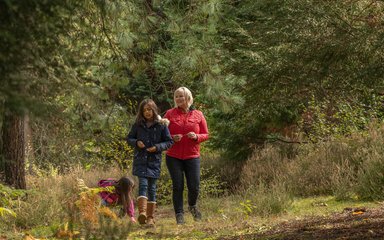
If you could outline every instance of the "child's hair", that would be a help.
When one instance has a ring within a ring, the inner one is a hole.
[[[145,121],[144,115],[143,114],[144,106],[148,104],[152,110],[153,112],[153,117],[155,121],[159,118],[158,109],[158,108],[155,102],[151,99],[144,99],[139,105],[136,118],[136,123],[139,124]]]
[[[134,183],[133,180],[127,177],[122,177],[116,182],[115,187],[116,192],[119,196],[119,204],[121,204],[123,206],[124,210],[125,213],[127,209],[128,209],[132,200],[132,191],[134,187]]]

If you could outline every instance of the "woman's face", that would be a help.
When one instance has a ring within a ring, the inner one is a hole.
[[[144,105],[143,110],[143,115],[146,120],[153,120],[153,111],[149,104],[145,104],[147,105]]]
[[[176,91],[174,95],[174,99],[177,106],[184,109],[188,108],[188,105],[187,100],[185,96],[183,91]]]

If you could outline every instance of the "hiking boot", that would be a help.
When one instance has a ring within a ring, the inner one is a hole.
[[[189,210],[191,213],[195,221],[200,221],[202,217],[202,216],[196,205],[194,206],[189,206]]]
[[[138,207],[139,211],[138,222],[141,224],[145,224],[147,219],[146,211],[147,209],[147,198],[144,196],[139,196],[138,199]]]
[[[179,213],[177,214],[176,215],[176,221],[178,225],[181,225],[185,223],[184,220],[184,218],[183,213]]]
[[[154,216],[155,209],[156,205],[156,202],[147,202],[147,209],[146,213],[147,219],[146,223],[151,226],[154,226],[155,225]]]

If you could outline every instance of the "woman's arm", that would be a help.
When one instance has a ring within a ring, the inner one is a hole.
[[[199,124],[200,130],[200,132],[195,134],[197,135],[197,137],[196,141],[199,143],[206,141],[209,137],[209,135],[207,123],[205,118],[203,114],[201,114],[201,118],[202,118]]]

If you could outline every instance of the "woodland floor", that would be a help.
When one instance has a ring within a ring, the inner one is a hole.
[[[240,239],[244,240],[249,239],[288,239],[286,240],[295,239],[366,239],[384,239],[384,208],[370,209],[350,209],[346,208],[342,213],[337,213],[327,217],[313,217],[281,223],[275,226],[271,229],[265,232],[235,236],[217,238],[221,240],[229,240]]]

